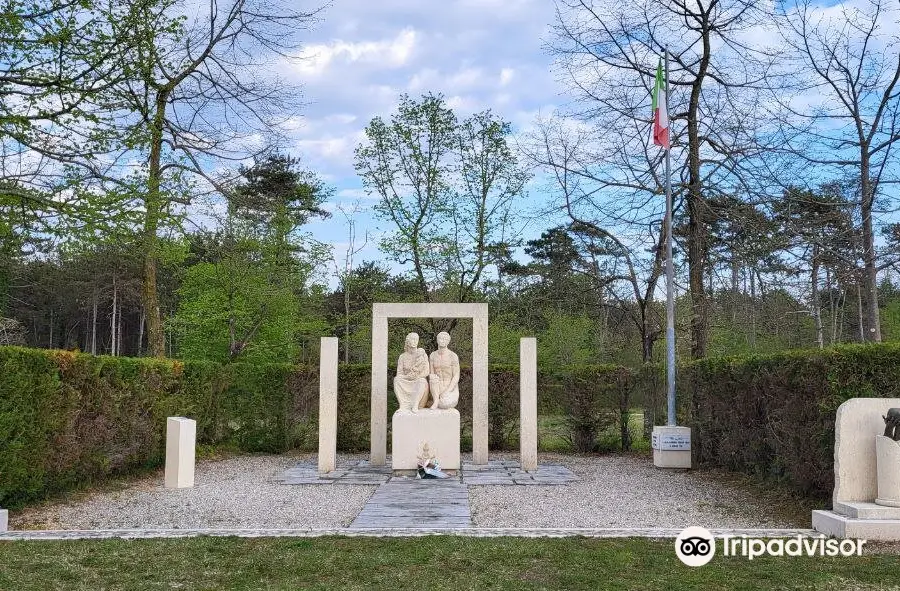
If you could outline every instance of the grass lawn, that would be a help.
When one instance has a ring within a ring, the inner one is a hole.
[[[390,539],[332,537],[312,539],[282,538],[243,539],[235,538],[198,538],[163,540],[42,541],[0,542],[0,589],[307,589],[355,588],[360,589],[650,589],[883,589],[896,580],[898,561],[897,555],[872,555],[855,558],[766,558],[753,560],[716,556],[709,565],[693,569],[680,564],[674,553],[674,542],[639,539],[538,539],[438,537]]]

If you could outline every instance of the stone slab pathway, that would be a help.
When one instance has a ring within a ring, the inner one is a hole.
[[[462,466],[462,483],[469,485],[566,485],[579,479],[570,469],[558,464],[540,464],[536,472],[527,472],[522,470],[518,461],[508,460],[489,460],[488,464],[478,465],[465,461]]]
[[[445,529],[468,528],[472,526],[467,487],[457,479],[451,478],[440,480],[435,479],[392,478],[388,483],[381,484],[351,524],[349,529],[377,529],[398,528],[407,529],[430,528]]]
[[[470,462],[463,462],[461,471],[451,480],[460,481],[465,485],[565,485],[578,480],[577,476],[569,469],[559,464],[541,464],[536,472],[527,472],[521,469],[518,461],[510,460],[490,460],[487,464],[477,465]],[[386,466],[371,466],[367,460],[354,461],[338,465],[334,471],[326,474],[318,474],[316,464],[302,461],[275,478],[276,482],[288,485],[317,484],[333,484],[368,485],[410,480],[404,476],[393,476],[389,457]]]
[[[301,462],[273,479],[277,482],[288,485],[319,484],[325,485],[330,484],[369,485],[387,483],[392,477],[392,471],[390,465],[382,466],[371,466],[367,460],[359,460],[338,465],[334,471],[324,474],[318,473],[316,464],[309,462]]]

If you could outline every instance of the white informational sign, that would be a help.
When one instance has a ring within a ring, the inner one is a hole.
[[[691,442],[690,433],[680,434],[665,433],[661,435],[654,432],[652,435],[652,448],[658,450],[671,451],[675,450],[684,451],[691,449]]]

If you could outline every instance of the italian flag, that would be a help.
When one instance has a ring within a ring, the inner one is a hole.
[[[669,122],[667,108],[667,102],[665,80],[663,68],[662,59],[660,59],[656,72],[656,78],[652,98],[653,122],[653,138],[654,144],[661,146],[666,150],[670,149],[669,132]]]

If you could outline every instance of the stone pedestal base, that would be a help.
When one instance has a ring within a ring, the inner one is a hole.
[[[690,427],[666,426],[654,426],[652,434],[652,441],[654,465],[659,468],[673,468],[688,469],[692,468],[691,447],[691,431]]]
[[[877,487],[878,495],[875,500],[876,504],[891,507],[900,508],[900,442],[879,434],[876,438],[876,455]]]
[[[392,470],[413,470],[417,468],[418,456],[424,444],[427,443],[432,454],[438,461],[442,469],[455,470],[460,469],[460,415],[456,409],[422,409],[415,413],[396,411],[392,418]]]

